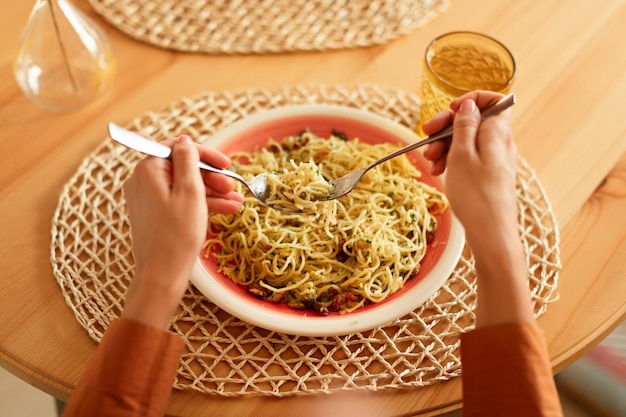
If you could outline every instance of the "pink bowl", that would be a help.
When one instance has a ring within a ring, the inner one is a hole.
[[[290,334],[309,336],[332,336],[368,330],[390,322],[418,308],[440,288],[452,272],[457,263],[464,245],[464,231],[449,209],[438,218],[439,226],[426,254],[419,274],[407,282],[404,287],[380,303],[376,303],[346,314],[333,313],[323,316],[309,310],[297,310],[284,305],[261,300],[247,293],[245,287],[236,284],[218,271],[215,260],[200,255],[192,273],[191,281],[207,298],[227,312],[245,321],[267,329]],[[306,127],[320,137],[328,137],[333,129],[343,132],[350,138],[358,137],[362,142],[374,144],[386,142],[403,145],[419,139],[414,132],[386,118],[364,111],[346,107],[323,105],[298,105],[269,110],[241,119],[219,132],[207,141],[206,145],[214,147],[227,154],[237,151],[251,151],[262,146],[271,138],[278,140],[290,135],[299,135]],[[428,163],[418,151],[407,154],[423,175],[421,180],[443,190],[441,178],[430,176]]]

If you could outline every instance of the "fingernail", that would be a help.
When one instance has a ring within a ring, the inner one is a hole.
[[[185,135],[181,135],[176,139],[176,143],[182,143],[189,144],[191,143],[191,139],[189,136]]]
[[[470,99],[467,99],[462,102],[460,106],[459,111],[461,113],[467,114],[472,113],[476,110],[476,105],[474,101]]]

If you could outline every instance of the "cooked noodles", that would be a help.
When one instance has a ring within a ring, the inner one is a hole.
[[[296,211],[307,212],[314,209],[317,204],[316,202],[329,196],[333,189],[332,185],[323,177],[319,168],[313,161],[296,163],[294,160],[289,160],[289,166],[284,168],[276,175],[267,175],[267,184],[269,188],[269,196],[266,200],[267,204],[272,207],[289,211]]]
[[[405,155],[397,157],[378,166],[366,174],[352,192],[336,200],[317,202],[311,201],[332,191],[326,179],[336,179],[397,149],[396,145],[384,144],[371,145],[333,135],[327,140],[306,132],[299,136],[285,138],[281,143],[271,139],[266,146],[253,152],[232,154],[236,171],[247,179],[264,172],[280,172],[272,193],[285,204],[294,204],[303,214],[289,214],[262,206],[252,197],[247,196],[240,211],[232,215],[211,214],[209,220],[209,237],[205,244],[205,254],[215,258],[219,271],[236,283],[247,286],[249,292],[261,298],[300,309],[313,309],[325,314],[331,311],[348,312],[373,302],[380,302],[403,286],[405,282],[418,273],[423,258],[437,228],[437,216],[449,207],[444,195],[433,187],[418,180],[421,174]]]

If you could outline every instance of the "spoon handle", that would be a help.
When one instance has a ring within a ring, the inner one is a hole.
[[[400,155],[430,143],[452,136],[453,130],[453,126],[449,126],[434,134],[416,142],[412,143],[369,164],[364,170],[365,172],[381,163]],[[516,100],[516,96],[512,93],[505,96],[495,103],[481,110],[481,120],[484,120],[490,117],[498,114],[515,104]]]

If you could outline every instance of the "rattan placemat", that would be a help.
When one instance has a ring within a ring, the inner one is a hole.
[[[472,256],[466,249],[454,272],[440,290],[422,307],[390,324],[370,331],[345,336],[324,338],[296,337],[265,330],[243,322],[221,310],[190,286],[172,323],[172,330],[186,340],[186,347],[175,382],[175,387],[223,395],[265,394],[279,396],[353,389],[379,389],[393,387],[423,386],[460,375],[459,333],[473,327],[476,296],[475,274]],[[52,226],[51,263],[63,295],[79,321],[93,339],[99,341],[109,323],[121,313],[122,300],[133,271],[132,250],[122,188],[123,182],[141,156],[104,138],[103,143],[82,162],[75,174],[62,190]],[[157,139],[186,132],[196,139],[210,143],[211,134],[238,119],[262,110],[284,105],[310,103],[336,104],[370,110],[413,128],[418,122],[420,100],[416,94],[375,86],[304,86],[267,90],[256,89],[233,92],[209,92],[178,100],[158,110],[146,112],[130,121],[126,126],[150,138]],[[549,202],[531,167],[520,158],[517,179],[517,200],[520,213],[519,226],[529,265],[529,281],[536,317],[556,298],[557,279],[560,269],[558,228]]]
[[[294,51],[328,50],[368,46],[385,43],[406,34],[423,25],[448,8],[451,0],[182,0],[89,0],[94,10],[113,26],[134,38],[163,48],[181,51],[220,54],[274,53]]]

